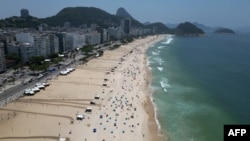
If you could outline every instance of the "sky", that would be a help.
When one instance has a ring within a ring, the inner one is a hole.
[[[13,16],[20,16],[20,10],[24,8],[29,10],[30,15],[40,18],[43,18],[55,15],[61,10],[66,7],[94,7],[99,8],[111,14],[116,14],[117,9],[121,7],[125,8],[133,17],[142,23],[147,22],[152,22],[172,23],[177,24],[188,21],[191,22],[197,22],[209,26],[214,27],[223,26],[221,27],[234,28],[248,26],[250,26],[250,20],[249,16],[250,10],[250,0],[0,0],[0,19],[2,19]]]

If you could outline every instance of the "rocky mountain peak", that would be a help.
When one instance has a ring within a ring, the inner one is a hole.
[[[124,8],[120,7],[120,9],[119,7],[116,13],[116,17],[117,16],[125,18],[132,18],[132,17]]]

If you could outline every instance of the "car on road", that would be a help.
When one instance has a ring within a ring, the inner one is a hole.
[[[43,77],[45,76],[43,74],[39,74],[37,78],[38,79],[42,78]]]
[[[31,83],[34,79],[35,78],[30,78],[28,82]]]

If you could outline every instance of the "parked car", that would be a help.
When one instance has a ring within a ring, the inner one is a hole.
[[[28,96],[32,95],[36,94],[35,93],[32,89],[28,88],[29,89],[25,89],[24,94],[24,95],[28,95]]]
[[[49,86],[51,84],[48,82],[43,82],[42,84],[45,86]]]
[[[45,86],[41,83],[36,83],[36,85],[35,86],[39,89],[45,89]]]
[[[32,90],[35,92],[39,92],[41,90],[37,87],[33,87]]]

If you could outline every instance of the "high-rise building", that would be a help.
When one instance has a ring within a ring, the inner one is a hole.
[[[5,54],[9,54],[8,53],[7,45],[12,42],[15,41],[15,36],[12,34],[6,33],[1,35],[0,33],[0,42],[2,42],[4,46],[4,48]]]
[[[86,38],[86,43],[89,45],[95,45],[100,44],[101,40],[101,34],[95,31],[91,32],[85,34]]]
[[[100,43],[102,44],[108,41],[109,40],[108,35],[108,30],[100,27],[97,27],[96,29],[101,35],[101,39]]]
[[[57,33],[56,36],[58,37],[59,45],[59,52],[67,52],[73,50],[73,37],[70,35],[66,33]]]
[[[69,33],[73,38],[73,49],[78,48],[80,48],[86,45],[86,38],[84,34],[73,33]]]
[[[64,43],[63,41],[64,45],[64,50],[65,48],[64,52],[68,52],[73,50],[73,36],[71,36],[71,35],[67,33],[67,34],[64,35],[64,41],[63,39]]]
[[[123,33],[121,30],[118,29],[120,28],[110,27],[108,29],[108,38],[110,38],[110,40],[122,39]]]
[[[20,60],[24,63],[28,62],[31,57],[34,56],[35,56],[34,53],[34,47],[29,43],[16,43],[14,44],[9,44],[8,47],[8,51],[11,55],[12,53],[14,54],[18,54],[18,56],[22,59]]]
[[[33,48],[33,52],[32,52],[33,54],[31,55],[36,56],[45,56],[45,57],[49,55],[50,51],[49,44],[49,38],[46,36],[41,34],[35,33],[20,33],[16,34],[16,41],[22,43],[29,43]]]
[[[35,41],[34,36],[32,33],[19,33],[17,34],[16,35],[16,41],[19,42],[25,43],[29,43],[33,45],[34,43],[34,39]]]
[[[55,54],[59,53],[59,38],[53,34],[49,35],[49,42],[50,54]]]
[[[21,17],[26,18],[29,16],[29,10],[27,9],[21,9]]]
[[[127,35],[130,33],[131,23],[131,19],[130,18],[126,18],[126,19],[121,20],[121,28],[123,32]]]
[[[36,41],[38,41],[34,43],[36,44],[34,45],[37,57],[38,56],[42,56],[46,57],[50,54],[49,41],[49,37],[45,35],[37,35],[36,38],[35,42]]]
[[[5,59],[4,48],[4,44],[0,42],[0,72],[2,72],[6,70],[6,64]]]

